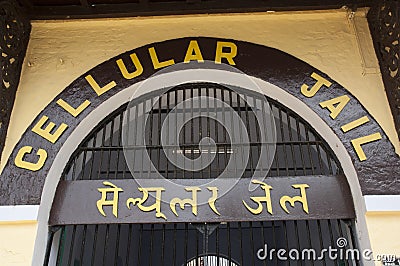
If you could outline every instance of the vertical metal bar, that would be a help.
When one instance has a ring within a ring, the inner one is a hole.
[[[333,248],[334,245],[334,242],[333,237],[332,228],[330,220],[329,219],[327,220],[328,224],[329,232],[330,240],[330,244]],[[338,260],[336,260],[333,262],[337,265],[339,265]]]
[[[270,108],[270,113],[271,121],[270,121],[273,126],[276,123],[272,123],[272,119],[275,119],[273,113],[272,109],[268,104],[261,100],[261,109],[263,120],[263,132],[268,132],[267,125],[268,125],[266,111],[267,113],[267,108]],[[269,156],[269,152],[271,143],[270,144],[269,142],[265,144],[266,151],[266,155]],[[258,138],[260,142],[263,142],[268,140],[268,137],[266,140],[266,136],[263,136],[263,138],[259,137]],[[266,159],[276,160],[277,167],[278,167],[277,158],[271,157],[273,158],[268,158]],[[270,166],[270,169],[265,169],[269,172],[267,174],[271,171],[273,161]],[[277,173],[279,173],[279,169],[278,168]],[[262,146],[261,144],[261,148],[262,150]],[[274,154],[271,156],[275,156]]]
[[[202,265],[198,265],[199,253],[199,230],[194,231],[196,232],[196,266],[200,266]]]
[[[327,158],[329,173],[331,175],[333,175],[333,171],[331,161],[331,157],[327,150],[323,147],[323,149]]]
[[[297,244],[297,250],[300,250],[301,249],[300,244],[299,234],[297,220],[294,220],[295,234],[295,236]],[[300,265],[302,264],[300,259],[299,261],[298,259],[297,264]]]
[[[278,247],[276,239],[275,223],[274,221],[271,222],[272,226],[271,224],[272,228],[272,233],[274,245],[275,250],[276,249],[278,249]],[[275,259],[275,265],[278,265],[278,261],[279,260]]]
[[[47,266],[49,262],[50,257],[51,249],[53,242],[55,231],[54,232],[53,228],[49,228],[49,231],[47,241],[47,245],[46,249],[44,262],[44,266]]]
[[[278,108],[279,113],[279,117],[280,125],[281,135],[283,143],[285,143],[285,138],[283,122],[282,115],[282,110],[280,106]],[[286,171],[286,175],[289,176],[288,162],[286,150],[286,144],[283,144],[283,150],[285,165]]]
[[[192,119],[194,112],[194,98],[193,100],[194,94],[194,90],[193,88],[190,90],[191,94],[191,116],[190,116]],[[194,143],[194,138],[193,125],[191,128],[191,142],[189,143]],[[191,171],[192,175],[192,180],[194,177],[194,171]],[[192,155],[194,151],[193,149],[193,145],[191,149],[191,153]],[[192,169],[194,169],[194,165],[192,162]]]
[[[320,220],[317,220],[318,234],[319,236],[320,248],[322,251],[324,247],[323,246],[323,239],[322,235],[321,228]],[[327,259],[323,258],[323,265],[326,266],[326,260]]]
[[[232,135],[237,135],[235,134],[234,125],[234,121],[233,117],[234,117],[232,110],[234,108],[233,105],[233,99],[232,92],[233,91],[229,90],[229,105],[231,106],[230,111],[230,115],[232,130]],[[234,151],[232,154],[234,158],[235,162],[235,165],[237,165],[236,161],[237,163],[238,158],[237,158],[241,152],[239,152],[240,147],[237,147],[238,151],[235,153]],[[235,166],[235,175],[237,178],[237,169]],[[231,142],[231,146],[233,147],[232,143],[232,139],[229,141]],[[240,106],[238,102],[238,107],[236,108],[240,108]],[[235,139],[235,137],[232,138]]]
[[[230,262],[232,259],[231,248],[231,244],[230,229],[230,223],[227,223],[227,227],[228,241],[228,256]]]
[[[353,247],[353,248],[357,248],[357,240],[355,239],[355,235],[353,229],[354,224],[354,220],[344,220],[343,222],[345,223],[346,227],[348,230],[348,235],[350,235],[351,239],[351,243]],[[360,264],[359,260],[355,260],[355,265],[360,265]]]
[[[73,160],[73,162],[71,166],[72,169],[71,180],[75,180],[76,165],[77,157],[78,157],[76,154]]]
[[[109,230],[110,224],[107,224],[106,227],[105,237],[103,249],[103,257],[102,264],[103,266],[106,260],[106,253],[109,235]],[[108,266],[107,264],[106,266]]]
[[[303,125],[305,129],[306,139],[307,145],[309,156],[310,161],[311,165],[311,169],[312,175],[315,175],[315,171],[314,167],[313,158],[311,151],[310,143],[309,138],[309,129],[307,125],[303,123]]]
[[[215,230],[216,236],[216,248],[217,262],[217,266],[220,266],[220,257],[219,242],[219,228],[218,226]]]
[[[120,141],[120,152],[124,153],[124,145],[125,143],[125,148],[128,148],[128,152],[131,152],[130,147],[129,137],[130,123],[129,121],[130,117],[130,109],[132,109],[133,108],[128,105],[129,108],[125,108],[127,109],[121,113],[122,117],[121,119],[122,123],[120,129],[121,140]],[[122,179],[125,179],[125,175],[127,166],[127,161],[126,163],[125,158],[124,156],[122,161],[123,163],[122,175]],[[125,140],[123,144],[123,138],[122,134],[124,134],[126,132]],[[124,122],[126,118],[126,124],[125,122],[126,130],[125,132],[124,130]],[[133,172],[132,174],[132,179],[133,177]]]
[[[113,145],[112,144],[113,135],[114,121],[116,119],[112,119],[111,122],[110,128],[109,143],[108,147],[110,147]],[[107,174],[105,175],[107,175],[107,179],[109,178],[111,165],[111,157],[112,153],[111,148],[109,148],[108,154],[109,153],[108,163],[107,172],[106,170]]]
[[[146,118],[146,105],[147,101],[146,101],[142,103],[142,116],[143,116],[141,124],[143,127],[143,133],[142,131],[143,136],[138,136],[140,139],[143,138],[143,142],[142,144],[140,140],[139,142],[139,145],[143,145],[142,152],[142,157],[146,155],[145,154],[147,151],[146,147],[145,134],[146,128],[144,127]],[[143,178],[145,169],[144,168],[144,161],[142,158],[141,162],[140,173],[140,178]],[[150,111],[150,119],[152,119],[152,116]],[[152,120],[150,120],[150,124],[152,125]]]
[[[299,144],[299,148],[301,159],[302,164],[303,168],[303,175],[306,175],[306,167],[304,159],[303,151],[302,140],[300,132],[299,118],[297,117],[295,117],[296,121],[296,128],[298,136]]]
[[[166,118],[169,114],[170,110],[171,99],[170,101],[170,94],[172,93],[167,93],[167,97],[166,114]],[[165,176],[168,180],[169,176],[169,165],[167,160],[165,168]],[[170,123],[167,123],[167,131],[169,135],[170,129]],[[177,94],[177,90],[175,90],[175,95]],[[161,146],[161,140],[160,142],[160,146]],[[159,156],[161,156],[160,154],[159,152]],[[169,136],[168,139],[169,141]],[[160,149],[162,148],[158,148]],[[161,131],[161,128],[160,129]]]
[[[217,90],[215,86],[213,89],[214,103],[214,107],[215,119],[213,119],[214,121],[214,136],[216,144],[216,169],[212,169],[215,171],[215,176],[210,176],[210,178],[217,177],[218,177],[220,173],[219,168],[220,170],[220,154],[219,152],[220,146],[217,144],[220,143],[218,128],[217,115],[218,115],[217,106]]]
[[[264,221],[259,222],[260,224],[261,235],[262,241],[262,245],[263,243],[262,248],[263,248],[266,243],[265,233],[264,230],[265,230],[264,225]],[[266,260],[268,259],[268,255],[267,258],[263,260],[263,265],[266,266]],[[271,247],[275,249],[277,248],[276,245],[273,247]]]
[[[210,89],[206,88],[206,108],[207,114],[206,118],[207,126],[207,137],[211,138],[210,131],[210,112],[209,100],[210,102],[209,90]],[[208,178],[211,178],[211,169],[212,163],[208,165],[208,174],[209,172]],[[211,147],[212,146],[208,145],[208,157],[211,158]]]
[[[97,180],[101,179],[100,178],[102,165],[103,159],[103,149],[100,149],[100,160],[98,170]],[[100,132],[102,132],[102,138],[100,146],[101,145],[102,148],[104,145],[105,135],[105,131],[106,131],[104,127]]]
[[[100,225],[95,225],[94,239],[93,244],[92,250],[93,250],[92,252],[91,265],[93,265],[95,257],[97,244],[97,240],[98,226]]]
[[[88,225],[83,225],[83,234],[81,246],[80,252],[81,252],[80,257],[80,261],[82,264],[83,260],[84,250],[86,238],[87,226]]]
[[[79,179],[85,179],[84,173],[85,173],[86,164],[86,160],[87,150],[83,150],[83,156],[81,170],[81,176],[80,174],[81,178]]]
[[[148,143],[146,141],[146,116],[145,107],[144,113],[143,123],[144,127],[144,153],[148,152],[148,156],[153,163],[154,163],[153,159],[153,149],[154,151],[153,144],[153,136],[154,116],[155,116],[153,106],[154,108],[154,99],[152,96],[150,99],[146,101],[144,106],[146,106],[149,101],[150,101],[150,108],[148,114],[150,117],[150,125]],[[158,118],[160,121],[161,115],[161,97],[158,98],[159,109],[158,112]],[[147,171],[147,178],[151,178],[151,167],[152,163],[149,163]],[[142,170],[145,171],[145,169]],[[145,156],[147,155],[142,155]]]
[[[141,258],[142,246],[143,224],[140,224],[139,231],[139,241],[137,253],[138,260],[138,264],[136,265],[141,265]]]
[[[92,157],[89,169],[89,174],[88,179],[91,180],[92,180],[92,174],[94,165],[95,155],[96,152],[93,150],[92,149],[91,154]],[[93,139],[93,147],[96,147],[96,138],[95,136],[91,139]]]
[[[174,264],[172,265],[176,265],[176,254],[177,238],[176,233],[177,229],[177,225],[175,222],[174,226],[173,237],[174,241],[173,242],[173,262]]]
[[[164,265],[164,261],[165,245],[165,233],[166,229],[164,228],[166,227],[165,223],[163,224],[162,225],[162,238],[161,242],[162,240],[161,247],[161,265]]]
[[[187,90],[183,89],[183,101],[185,102],[184,104],[184,109],[182,112],[183,119],[185,119],[186,113],[186,104],[188,104],[184,101],[186,100],[186,91]],[[178,103],[178,90],[176,90],[175,95],[175,107],[176,107]],[[178,110],[175,108],[175,123],[178,124]],[[177,178],[177,166],[173,165],[174,173],[174,178]],[[175,162],[177,159],[177,152],[179,148],[180,147],[176,147],[175,154]],[[182,176],[186,175],[185,174],[185,170],[183,168],[182,172],[183,170]],[[185,138],[184,139],[186,143],[186,133],[184,129]],[[191,128],[191,133],[193,137],[193,128]],[[190,96],[193,96],[192,89],[191,91],[192,95]],[[193,115],[193,110],[192,110],[191,114]],[[192,99],[192,104],[193,104],[193,100]],[[192,175],[194,174],[192,171]],[[182,150],[185,151],[185,149]],[[193,105],[192,106],[193,109]]]
[[[132,235],[132,224],[129,224],[128,239],[127,243],[126,262],[126,266],[129,266],[130,265],[129,261],[130,255],[131,239]]]
[[[290,120],[291,117],[289,112],[287,111],[286,110],[287,123],[289,138],[291,151],[293,163],[294,176],[295,175],[296,177],[297,173],[297,168],[296,163],[297,165],[296,158],[293,145],[293,141],[292,130]]]
[[[287,234],[287,230],[286,221],[284,220],[282,221],[283,225],[284,234],[286,245],[286,247],[289,247],[288,237]]]
[[[249,224],[250,232],[251,251],[252,266],[253,265],[255,265],[255,260],[254,256],[255,254],[254,245],[253,230],[254,232],[253,228],[253,224],[250,220]]]
[[[316,147],[318,158],[318,160],[320,168],[320,174],[327,174],[325,173],[324,173],[324,169],[321,156],[320,150],[320,146],[318,141],[314,142],[316,143]]]
[[[238,106],[237,110],[238,114],[238,116],[242,121],[241,106],[240,99],[241,99],[240,95],[238,93],[234,93],[236,94],[236,98]],[[245,168],[244,164],[244,160],[245,160],[243,156],[242,155],[244,154],[242,145],[241,147],[237,147],[240,149],[240,156],[242,164]],[[240,143],[243,143],[243,134],[242,130],[239,125],[239,139]],[[238,167],[235,167],[236,171],[237,170],[236,168]]]
[[[222,107],[221,105],[222,121],[223,125],[226,125],[225,118],[226,118],[225,107],[224,102],[225,104],[225,95],[224,90],[221,89],[220,91],[221,93],[221,97]],[[224,163],[227,164],[227,156],[228,158],[227,151],[227,145],[225,145],[223,146],[224,156]],[[223,143],[227,143],[226,131],[223,127]],[[235,147],[231,147],[232,151],[234,148]],[[233,156],[235,156],[233,152],[232,155]],[[220,173],[220,169],[217,170],[219,170],[218,173]],[[233,159],[232,157],[231,159]]]
[[[119,244],[120,240],[120,236],[121,224],[117,224],[117,231],[116,242],[114,258],[114,266],[117,266],[118,260]]]
[[[340,220],[338,220],[340,219],[336,220],[338,228],[339,233],[339,237],[345,237],[348,241],[347,236],[344,235],[341,227]],[[348,259],[347,261],[345,258],[340,258],[344,260],[345,264],[345,265],[349,265]],[[348,242],[350,242],[349,240]]]
[[[240,239],[240,265],[244,265],[243,260],[244,259],[243,256],[243,242],[242,229],[241,222],[238,222],[239,237]]]
[[[63,257],[65,245],[65,243],[66,235],[65,230],[66,232],[65,227],[64,225],[61,230],[62,230],[61,233],[59,241],[58,249],[59,248],[57,256],[57,265],[61,265]]]
[[[115,180],[116,178],[117,180],[119,171],[120,153],[120,148],[123,153],[122,146],[122,136],[123,118],[123,113],[124,112],[120,113],[119,118],[118,132],[119,133],[118,136],[117,147],[118,145],[119,149],[117,149],[117,156],[116,163],[117,161],[116,171],[114,177]]]
[[[188,260],[188,223],[185,223],[185,241],[184,252],[185,264]]]
[[[73,227],[73,230],[71,239],[71,243],[69,252],[68,265],[71,265],[71,261],[73,252],[74,242],[75,237],[76,225],[71,226]]]
[[[308,238],[309,249],[310,248],[312,248],[311,235],[310,229],[309,226],[309,222],[308,220],[304,221],[306,222],[306,227]],[[311,264],[314,265],[314,260],[311,260]]]
[[[247,130],[246,129],[249,140],[249,144],[250,144],[255,141],[251,138],[251,135],[250,130],[254,130],[254,128],[250,128],[249,114],[248,101],[247,95],[243,94],[245,105],[244,104],[245,109],[245,118]],[[249,161],[247,165],[251,164],[250,165],[250,170],[252,174],[254,174],[253,159],[251,147],[251,145],[248,147],[249,151]],[[256,128],[255,130],[257,131]]]
[[[150,228],[151,232],[150,245],[150,254],[149,258],[150,260],[149,265],[152,266],[153,264],[153,248],[154,242],[153,244],[154,240],[154,224],[155,223],[151,224],[151,230]]]
[[[136,157],[137,153],[138,155],[139,150],[132,150],[130,146],[131,145],[136,145],[137,143],[137,127],[139,111],[139,104],[129,108],[126,115],[127,117],[127,134],[126,138],[128,146],[128,150],[129,152],[134,154],[133,159],[133,169],[139,167],[135,165]],[[133,109],[134,113],[134,121],[133,126],[134,124],[133,131],[133,140],[134,140],[132,144],[130,144],[130,136],[131,124],[130,119],[131,113],[131,109]],[[126,163],[125,166],[129,168],[128,163]],[[124,170],[124,176],[123,176],[125,179],[125,172]],[[134,173],[132,173],[134,179]]]
[[[164,96],[165,98],[165,94],[158,98],[159,102],[159,110],[158,121],[157,132],[161,132],[162,124],[161,117],[162,119],[162,100]],[[156,170],[160,171],[161,169],[161,164],[160,166],[161,160],[160,161],[161,151],[161,134],[158,134],[158,138],[156,144],[159,145],[159,148],[157,148],[157,163]],[[167,95],[171,94],[169,93],[171,92],[167,92]],[[167,131],[167,134],[169,135],[169,131]],[[168,105],[168,100],[167,102],[167,107]],[[168,115],[168,114],[169,113],[165,114]],[[151,171],[151,169],[148,170]]]

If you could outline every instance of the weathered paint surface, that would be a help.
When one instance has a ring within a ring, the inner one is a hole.
[[[3,168],[12,150],[27,127],[51,100],[75,79],[91,68],[116,55],[148,43],[187,36],[208,36],[243,40],[280,49],[308,63],[327,74],[351,92],[380,124],[399,153],[400,147],[387,101],[365,15],[367,11],[363,9],[357,11],[354,18],[350,21],[348,11],[343,10],[265,13],[185,16],[173,16],[149,18],[141,18],[53,21],[33,21],[31,37],[8,132],[6,144],[0,163],[0,169]]]
[[[15,266],[23,266],[30,265],[31,263],[35,240],[36,236],[37,224],[36,222],[27,222],[21,223],[15,222],[17,223],[0,223],[0,233],[1,237],[0,246],[0,265]]]
[[[240,41],[203,37],[189,37],[150,44],[115,57],[97,66],[74,81],[46,107],[27,130],[14,150],[1,176],[1,193],[8,196],[1,199],[1,204],[38,204],[47,174],[58,151],[73,130],[86,115],[114,94],[152,75],[159,68],[175,62],[183,62],[190,42],[195,40],[201,48],[203,59],[208,60],[216,60],[218,53],[222,51],[221,45],[231,51],[236,50],[223,58],[226,63],[234,64],[238,69],[251,76],[257,77],[277,86],[305,103],[329,125],[343,143],[352,159],[357,172],[363,194],[397,194],[400,190],[400,185],[396,180],[397,171],[400,167],[400,160],[394,148],[381,128],[354,96],[339,84],[335,82],[325,74],[302,61],[290,55],[276,49]],[[123,72],[116,62],[121,59],[125,62],[131,62],[125,67],[135,70],[131,60],[133,54],[139,58],[143,70],[133,78],[128,78]],[[86,101],[90,101],[77,117],[59,104],[59,98],[76,108]],[[358,126],[351,130],[341,128],[363,117],[369,118],[367,123],[356,123]],[[157,52],[157,61],[153,54]],[[45,121],[50,123],[44,126]]]
[[[242,40],[277,48],[299,58],[327,74],[351,92],[377,121],[392,141],[399,153],[399,144],[394,128],[379,71],[363,10],[356,13],[355,24],[347,18],[346,10],[332,11],[292,12],[288,13],[197,16],[92,20],[60,21],[34,21],[29,46],[7,137],[6,145],[0,163],[0,169],[3,168],[14,147],[23,133],[49,102],[75,79],[91,68],[116,55],[148,43],[186,36],[209,36]],[[0,265],[30,265],[36,227],[25,224],[14,226],[0,224],[0,230],[7,241],[1,241]],[[398,224],[399,214],[387,215],[376,213],[373,218],[367,214],[371,242],[375,252],[395,253],[400,255],[400,248],[397,244],[399,237],[393,230]],[[357,42],[357,35],[363,37]]]

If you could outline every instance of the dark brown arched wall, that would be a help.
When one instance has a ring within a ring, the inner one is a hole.
[[[378,124],[363,107],[347,90],[324,74],[306,63],[290,55],[276,49],[241,41],[202,37],[189,37],[150,44],[119,55],[95,67],[74,81],[48,105],[28,128],[14,149],[0,177],[0,205],[39,204],[42,191],[49,170],[60,148],[83,118],[108,98],[136,83],[147,78],[167,64],[183,62],[191,43],[198,47],[204,60],[219,61],[218,53],[222,63],[232,64],[247,75],[259,78],[277,86],[302,101],[325,121],[340,139],[347,150],[356,169],[363,194],[399,194],[400,184],[396,179],[400,165],[400,160],[388,138]],[[117,62],[121,58],[128,73],[123,74]],[[49,133],[44,132],[51,121],[56,125]],[[142,69],[134,67],[133,61],[139,62]]]

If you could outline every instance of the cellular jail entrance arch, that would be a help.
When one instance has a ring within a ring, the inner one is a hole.
[[[154,205],[151,211],[145,211],[145,196],[136,193],[156,186],[150,179],[147,186],[135,186],[126,177],[120,179],[118,170],[114,169],[115,179],[100,175],[99,181],[83,181],[67,169],[75,164],[71,160],[91,160],[79,156],[79,149],[94,153],[97,148],[101,154],[109,144],[100,142],[100,147],[96,147],[92,133],[106,132],[103,127],[116,118],[113,114],[121,115],[121,103],[108,111],[109,115],[97,118],[98,126],[90,125],[83,143],[80,139],[76,152],[70,151],[70,163],[64,162],[65,170],[54,200],[53,211],[50,217],[50,225],[61,226],[60,230],[51,233],[52,241],[58,240],[59,246],[70,244],[70,252],[61,255],[61,250],[55,258],[60,265],[68,265],[76,259],[87,260],[90,256],[77,252],[72,239],[62,243],[62,235],[80,234],[81,238],[97,230],[98,236],[107,238],[109,232],[121,236],[130,231],[143,239],[153,239],[154,250],[163,247],[155,246],[156,235],[160,236],[182,232],[188,236],[182,238],[197,249],[182,252],[181,265],[185,265],[194,259],[206,259],[206,255],[220,257],[240,265],[247,265],[245,259],[257,260],[250,250],[241,250],[253,255],[234,257],[235,249],[241,249],[232,243],[230,238],[239,239],[242,244],[247,241],[254,250],[259,240],[251,240],[250,236],[275,233],[278,241],[288,242],[296,240],[284,240],[285,232],[302,232],[299,228],[314,230],[329,229],[320,237],[338,237],[344,234],[357,245],[354,223],[355,214],[351,194],[355,188],[347,183],[347,168],[341,166],[340,157],[320,136],[311,122],[292,111],[295,107],[282,105],[279,101],[266,93],[273,110],[277,110],[276,120],[286,126],[292,120],[304,125],[304,132],[310,132],[309,139],[299,131],[294,130],[292,138],[298,134],[298,142],[305,141],[304,145],[315,145],[315,153],[308,157],[311,165],[314,155],[317,160],[315,166],[292,167],[275,165],[271,169],[270,183],[267,178],[256,191],[247,193],[235,192],[238,210],[230,209],[216,199],[211,204],[199,207],[194,215],[196,193],[208,192],[207,198],[214,198],[217,187],[206,192],[195,189],[200,177],[191,179],[180,200],[192,200],[193,204],[175,205]],[[197,37],[171,40],[142,47],[116,57],[96,67],[76,80],[48,105],[24,134],[14,151],[2,174],[3,180],[6,175],[11,176],[2,187],[2,192],[11,195],[2,199],[7,204],[39,204],[43,188],[51,171],[58,152],[80,123],[99,107],[127,88],[151,76],[155,71],[179,62],[213,60],[216,64],[223,63],[233,65],[251,77],[269,83],[297,99],[319,116],[341,142],[353,164],[362,194],[393,194],[398,189],[391,179],[395,178],[393,172],[399,165],[398,157],[381,128],[351,94],[324,74],[296,58],[275,49],[239,41]],[[135,191],[117,205],[120,216],[114,215],[114,205],[95,204],[101,199],[100,190],[106,187],[125,190],[120,192],[121,198],[126,191]],[[65,201],[65,195],[80,195],[84,195],[93,208],[85,211],[87,217],[74,215],[64,206],[77,206]],[[124,261],[132,260],[145,264],[146,253],[135,242],[130,246],[137,249],[138,255],[131,259],[128,251],[121,252]],[[217,241],[217,234],[221,242],[232,250],[218,250],[217,245],[207,248],[206,242]],[[332,183],[332,199],[321,184],[321,180]],[[327,197],[326,205],[321,204],[317,212],[315,206],[321,200],[321,193]],[[277,154],[288,156],[291,151],[277,147]],[[315,241],[309,237],[293,233],[301,241]],[[350,204],[332,211],[332,206],[337,206],[337,202],[345,202]],[[85,187],[73,182],[87,182],[90,194],[81,189]],[[246,106],[240,107],[240,100],[235,110],[246,113]],[[54,255],[50,247],[47,259],[54,259]],[[300,177],[296,183],[291,183],[290,176]],[[30,191],[22,189],[20,184],[33,187]],[[238,183],[238,191],[248,186]],[[178,260],[179,255],[163,259]],[[262,212],[255,211],[257,206],[263,206]],[[202,88],[186,88],[194,92]],[[126,207],[130,197],[134,202]],[[207,221],[220,225],[205,225]],[[177,243],[173,248],[178,249],[182,243]],[[321,160],[320,144],[324,152]],[[331,213],[323,213],[324,206]],[[373,155],[381,152],[385,157]],[[221,90],[213,87],[210,92]],[[7,188],[14,188],[12,195]],[[118,251],[113,258],[118,259]],[[285,200],[293,200],[286,204]],[[127,239],[121,241],[128,244]],[[315,176],[321,179],[315,181]]]

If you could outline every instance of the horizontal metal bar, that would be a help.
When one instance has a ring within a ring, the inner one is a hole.
[[[164,146],[156,145],[139,145],[123,147],[119,146],[114,146],[92,147],[79,147],[78,149],[81,151],[105,151],[112,150],[133,149],[131,150],[140,149],[151,149],[174,148],[199,147],[199,144],[181,144],[179,145],[162,145]],[[240,143],[215,143],[216,146],[247,146],[270,145],[293,145],[297,144],[304,145],[311,145],[322,144],[322,141],[289,141],[287,142],[279,142],[275,143],[271,142],[272,143],[264,142]],[[211,147],[214,145],[201,145],[201,147]]]

